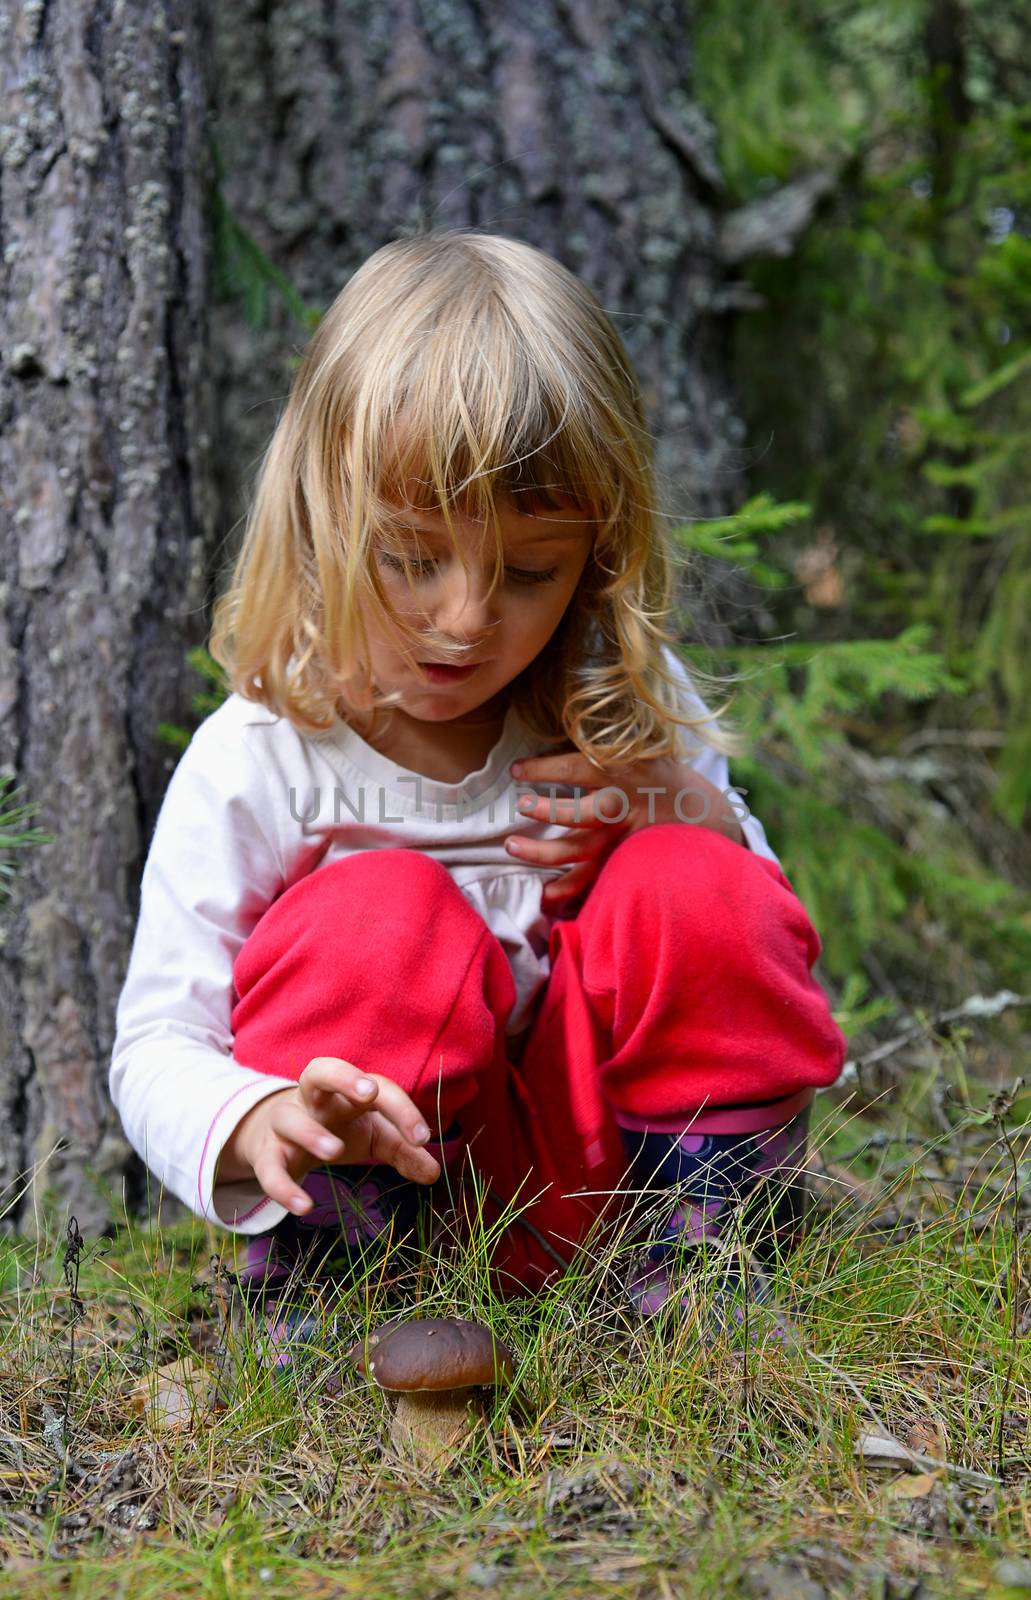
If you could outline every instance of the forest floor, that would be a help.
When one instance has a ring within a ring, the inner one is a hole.
[[[622,1309],[617,1255],[590,1262],[541,1299],[492,1302],[482,1251],[446,1252],[406,1287],[368,1285],[337,1296],[322,1358],[278,1381],[258,1362],[256,1324],[232,1329],[233,1383],[215,1404],[216,1355],[226,1347],[225,1288],[236,1241],[196,1220],[125,1224],[111,1237],[81,1239],[72,1221],[41,1215],[37,1239],[0,1236],[0,1595],[209,1599],[386,1596],[716,1597],[773,1600],[1031,1595],[1031,1071],[1031,1042],[1011,1016],[988,1030],[930,1034],[816,1097],[808,1162],[814,1209],[807,1236],[773,1276],[801,1340],[699,1349],[688,1326],[662,1337]],[[390,1401],[341,1359],[346,1347],[399,1310],[487,1319],[519,1355],[516,1386],[500,1398],[468,1446],[441,1471],[407,1464],[386,1443]]]

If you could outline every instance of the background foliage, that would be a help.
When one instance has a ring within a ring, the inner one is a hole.
[[[790,258],[753,260],[743,274],[764,305],[734,319],[734,370],[752,449],[749,515],[731,524],[684,529],[688,544],[725,535],[724,547],[754,582],[763,634],[723,653],[724,665],[749,674],[734,709],[755,734],[755,759],[736,766],[824,940],[824,967],[844,984],[849,1008],[868,992],[917,1003],[997,982],[1021,985],[1031,954],[1031,858],[1025,826],[1031,801],[1031,497],[1025,465],[1031,440],[1031,190],[1031,13],[991,0],[707,0],[697,16],[697,91],[714,124],[733,203],[745,203],[815,170],[834,174],[834,189]]]

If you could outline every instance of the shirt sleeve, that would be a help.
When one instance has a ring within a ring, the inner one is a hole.
[[[693,742],[686,729],[679,731],[686,751],[684,759],[701,775],[729,797],[733,788],[726,756],[708,745],[689,747]],[[762,822],[751,813],[741,791],[733,789],[737,797],[732,807],[738,819],[746,845],[754,853],[771,861],[780,867],[780,861],[768,842]],[[681,708],[685,714],[693,716],[708,716],[708,708],[697,693],[679,656],[667,647],[663,654],[682,687]]]
[[[200,1217],[244,1234],[263,1233],[288,1213],[282,1205],[269,1199],[256,1181],[211,1186],[218,1157],[233,1128],[258,1101],[295,1081],[258,1073],[232,1059],[233,961],[252,929],[284,885],[274,806],[259,762],[248,745],[215,715],[198,729],[174,771],[162,803],[141,880],[140,907],[127,973],[118,1001],[109,1077],[110,1093],[130,1144],[159,1182]]]

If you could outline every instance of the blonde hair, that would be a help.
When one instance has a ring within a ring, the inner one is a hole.
[[[467,560],[450,518],[455,506],[493,529],[496,545],[493,585],[503,577],[504,556],[496,500],[514,495],[520,511],[535,515],[569,496],[595,529],[593,548],[572,599],[549,642],[511,687],[521,717],[543,742],[564,738],[601,767],[684,753],[674,725],[729,755],[740,750],[740,736],[682,711],[682,688],[661,655],[677,638],[671,613],[677,561],[656,505],[652,448],[639,389],[621,338],[592,291],[549,255],[513,238],[456,228],[395,240],[375,252],[349,280],[321,320],[303,356],[282,417],[264,456],[239,555],[214,613],[209,649],[235,691],[314,733],[331,727],[341,702],[378,709],[397,699],[377,691],[368,668],[368,617],[407,654],[418,646],[418,634],[389,606],[375,558],[375,548],[397,549],[396,514],[401,485],[417,481],[418,509],[440,511],[463,569]]]

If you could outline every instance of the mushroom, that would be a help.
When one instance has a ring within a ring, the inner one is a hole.
[[[365,1376],[384,1390],[399,1396],[390,1427],[390,1441],[398,1451],[426,1464],[451,1451],[472,1432],[473,1419],[470,1413],[470,1390],[511,1382],[516,1365],[511,1351],[484,1325],[456,1318],[428,1318],[388,1324],[351,1348],[348,1356]]]

